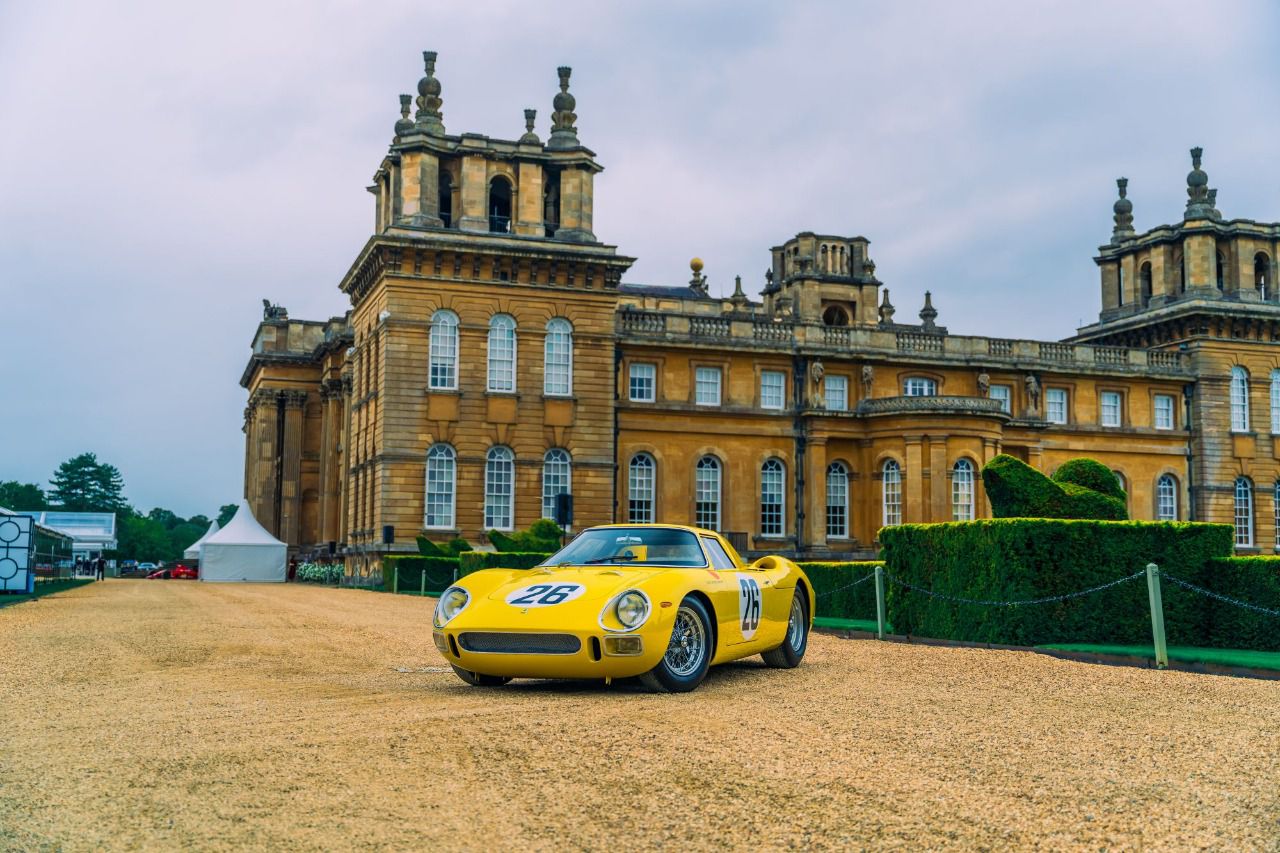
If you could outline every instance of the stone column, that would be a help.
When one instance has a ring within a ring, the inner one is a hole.
[[[439,214],[439,159],[433,152],[423,151],[417,156],[416,185],[418,193],[417,213],[411,221],[416,225],[442,227],[444,223]]]
[[[252,403],[255,407],[253,482],[256,486],[256,497],[251,486],[249,500],[256,517],[267,530],[275,532],[278,521],[276,498],[278,484],[277,463],[279,457],[277,443],[279,418],[278,403],[278,391],[261,389],[254,394]]]
[[[904,435],[905,447],[905,454],[903,478],[903,523],[919,523],[928,520],[924,503],[926,499],[923,476],[925,464],[923,436],[919,434]]]
[[[340,545],[349,543],[349,534],[352,529],[352,494],[353,490],[352,461],[353,456],[351,448],[352,430],[351,399],[353,388],[353,378],[350,372],[343,374],[341,379],[342,397],[342,407],[339,416],[342,424],[340,443],[336,456],[340,491],[340,499],[338,538]],[[350,571],[351,567],[349,563],[346,568]]]
[[[514,233],[535,236],[545,236],[545,226],[543,216],[543,167],[536,163],[520,162],[518,169],[518,209],[513,212],[515,219]]]
[[[593,180],[591,173],[587,169],[567,168],[561,174],[560,190],[561,194],[561,220],[555,238],[560,240],[594,242],[595,236],[592,231],[592,202]]]
[[[1194,234],[1186,237],[1183,242],[1183,254],[1187,278],[1187,290],[1216,291],[1216,240],[1212,234]]]
[[[463,158],[461,168],[461,211],[455,210],[459,230],[475,232],[489,232],[487,204],[488,200],[488,174],[486,158],[479,154],[469,154]]]
[[[809,546],[826,546],[826,494],[827,436],[809,437],[806,448],[805,469],[806,493],[805,499],[806,509],[804,539]]]
[[[947,463],[947,447],[946,438],[934,436],[929,441],[930,495],[928,513],[925,520],[933,522],[943,522],[952,520],[950,508],[950,469]]]
[[[304,436],[304,412],[307,396],[306,391],[286,391],[283,396],[285,404],[283,446],[281,450],[282,462],[280,495],[281,501],[279,531],[276,535],[292,547],[301,546],[301,459]]]

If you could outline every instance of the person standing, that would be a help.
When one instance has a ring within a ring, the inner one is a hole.
[[[96,580],[104,580],[106,563],[105,558],[100,555],[95,562],[96,576]]]

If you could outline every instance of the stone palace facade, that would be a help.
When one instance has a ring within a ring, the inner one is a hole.
[[[938,324],[928,294],[916,324],[898,318],[863,238],[803,232],[777,246],[758,301],[738,287],[729,299],[711,297],[697,259],[687,286],[651,287],[622,282],[632,261],[593,232],[593,181],[602,168],[578,138],[569,69],[561,67],[549,138],[537,136],[534,110],[525,110],[526,132],[514,141],[445,132],[434,53],[428,53],[416,103],[404,94],[390,149],[373,177],[374,230],[339,284],[351,309],[326,321],[296,320],[268,301],[245,371],[245,493],[260,521],[302,557],[338,553],[355,573],[375,571],[383,554],[416,550],[415,536],[480,540],[487,529],[520,529],[550,512],[559,491],[574,495],[577,527],[625,520],[693,523],[726,532],[740,549],[841,557],[872,552],[882,525],[976,518],[988,514],[979,468],[996,453],[1011,453],[1048,473],[1069,457],[1090,456],[1112,467],[1128,492],[1131,517],[1232,522],[1241,552],[1275,550],[1280,523],[1280,311],[1275,283],[1280,224],[1223,218],[1195,148],[1182,219],[1137,234],[1122,178],[1111,240],[1099,250],[1102,308],[1099,320],[1063,342],[954,335]]]

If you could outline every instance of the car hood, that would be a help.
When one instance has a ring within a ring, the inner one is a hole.
[[[537,585],[559,586],[564,585],[575,585],[583,587],[583,591],[572,600],[583,603],[602,602],[616,594],[644,583],[671,570],[667,568],[621,568],[613,566],[585,566],[581,567],[561,567],[533,570],[519,573],[490,591],[486,598],[488,602],[503,604],[511,596],[521,590]]]

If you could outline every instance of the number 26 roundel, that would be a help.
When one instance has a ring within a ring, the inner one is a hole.
[[[582,584],[566,583],[564,584],[535,584],[517,589],[507,595],[506,603],[512,606],[525,608],[549,606],[563,603],[577,598],[585,592],[585,588]]]
[[[752,639],[757,631],[760,622],[762,602],[760,586],[754,578],[739,576],[739,611],[740,627],[744,641]]]

